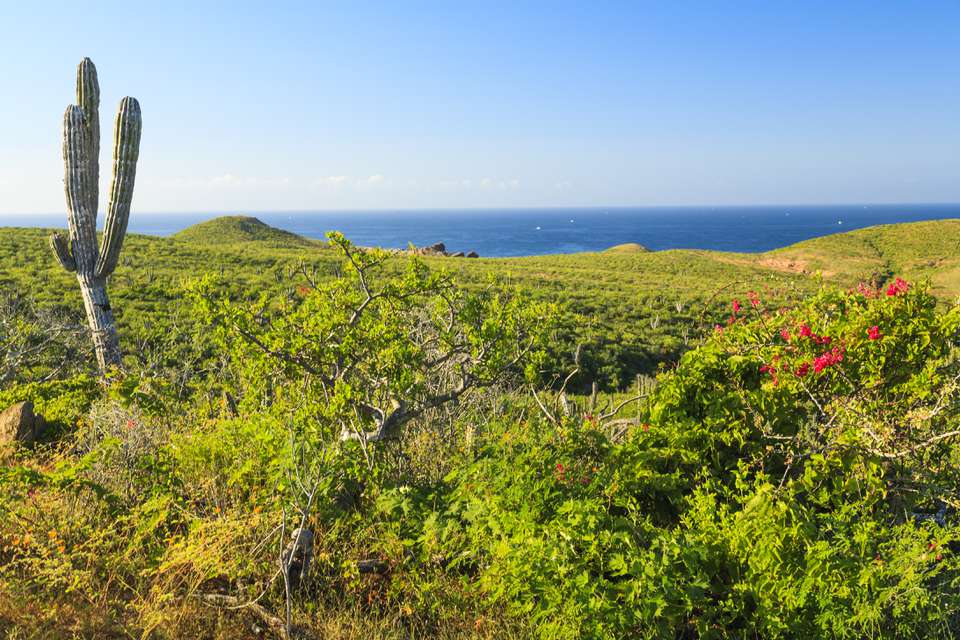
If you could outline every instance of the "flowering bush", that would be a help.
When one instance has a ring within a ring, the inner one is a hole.
[[[881,295],[866,286],[851,292],[825,291],[793,310],[770,310],[752,293],[750,308],[735,302],[731,325],[685,356],[673,372],[663,375],[627,442],[611,443],[588,423],[540,431],[529,425],[511,428],[467,467],[450,476],[418,539],[425,554],[443,553],[458,559],[452,566],[480,572],[479,586],[488,597],[536,624],[543,637],[783,637],[953,637],[960,632],[960,454],[958,422],[960,369],[954,355],[960,318],[957,307],[941,313],[926,288],[897,280]]]

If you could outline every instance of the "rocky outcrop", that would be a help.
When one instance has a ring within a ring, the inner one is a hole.
[[[475,251],[471,251],[465,254],[461,251],[453,253],[447,251],[444,242],[438,242],[431,245],[422,247],[417,247],[411,244],[409,249],[405,251],[400,251],[396,253],[404,254],[402,253],[424,256],[439,257],[462,257],[475,258],[480,256]]]
[[[13,444],[29,445],[39,437],[43,427],[43,418],[35,414],[32,401],[25,401],[12,405],[0,414],[0,445]]]

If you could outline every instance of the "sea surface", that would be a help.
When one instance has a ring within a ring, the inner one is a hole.
[[[815,237],[874,225],[960,217],[960,204],[881,205],[672,207],[507,209],[286,212],[231,212],[254,216],[271,225],[309,237],[322,238],[327,231],[340,230],[357,245],[404,249],[411,243],[420,246],[443,242],[449,252],[474,250],[482,256],[518,256],[603,250],[618,244],[636,242],[654,250],[686,248],[744,252],[763,252]],[[133,213],[128,227],[131,232],[167,236],[195,223],[229,213],[196,215],[182,214]],[[0,216],[0,226],[65,227],[64,215]]]

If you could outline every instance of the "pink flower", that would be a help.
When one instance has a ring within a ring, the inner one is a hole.
[[[894,283],[889,286],[886,292],[886,296],[894,296],[898,295],[902,293],[906,293],[909,289],[909,284],[901,278],[897,277]]]
[[[818,373],[829,367],[837,364],[843,360],[844,356],[844,351],[842,347],[834,347],[831,351],[825,352],[819,356],[814,361],[814,371]]]
[[[805,324],[802,324],[799,329],[799,333],[801,337],[812,337],[812,332],[809,326]]]
[[[759,307],[760,301],[758,295],[754,292],[748,292],[748,296],[751,306],[755,308]]]
[[[734,314],[738,313],[741,309],[741,305],[739,301],[740,300],[734,299],[732,302],[732,306]]]
[[[809,371],[809,367],[810,367],[809,363],[804,362],[796,369],[795,374],[798,377],[803,377],[807,375]]]
[[[780,330],[780,335],[782,339],[788,342],[790,341],[790,332],[785,328],[784,328]]]
[[[868,329],[868,337],[871,341],[880,339],[882,335],[880,331],[878,326],[873,326]]]

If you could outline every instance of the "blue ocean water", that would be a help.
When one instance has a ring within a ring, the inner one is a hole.
[[[340,230],[357,245],[405,248],[410,243],[421,246],[443,241],[450,252],[475,250],[482,256],[518,256],[603,250],[619,243],[636,242],[654,250],[686,248],[744,252],[762,252],[814,237],[882,224],[960,217],[960,204],[906,204],[896,205],[672,207],[580,208],[286,212],[259,212],[253,214],[264,222],[309,237],[322,238],[328,230]],[[130,232],[166,236],[217,214],[134,214],[130,218]],[[66,219],[60,215],[0,217],[1,225],[64,227]]]

